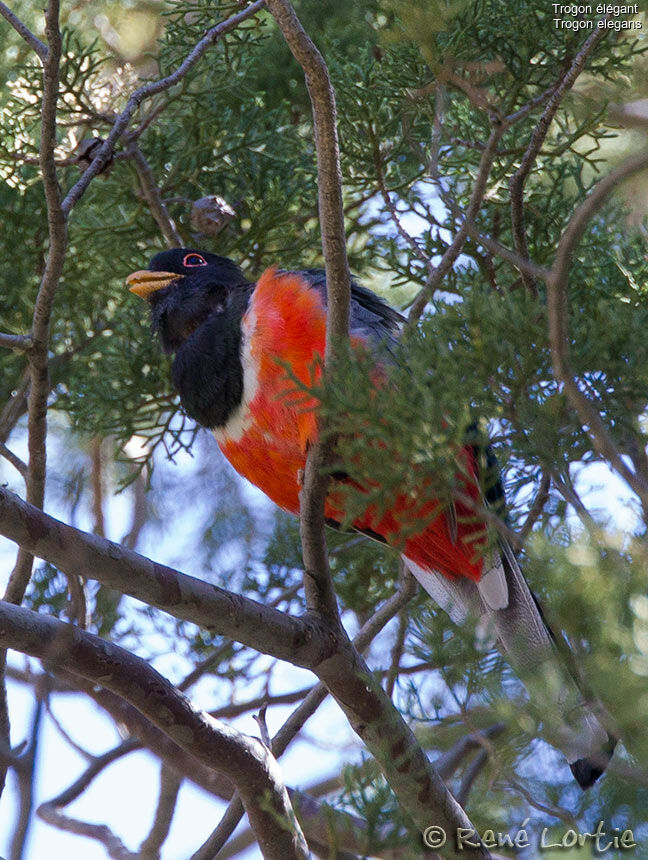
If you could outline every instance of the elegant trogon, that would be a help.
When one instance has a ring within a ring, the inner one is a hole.
[[[172,377],[186,413],[213,433],[224,455],[237,470],[285,510],[298,515],[300,483],[308,447],[317,434],[317,399],[303,395],[312,382],[314,366],[325,350],[327,300],[325,272],[319,268],[296,271],[266,270],[255,283],[248,281],[239,266],[227,258],[192,249],[174,249],[157,254],[147,268],[126,278],[132,292],[149,302],[153,327],[165,352],[174,353]],[[352,523],[355,529],[399,548],[410,570],[433,599],[460,625],[469,615],[478,617],[495,632],[504,651],[529,688],[542,691],[551,742],[563,751],[580,786],[587,789],[601,775],[612,753],[615,741],[602,726],[600,707],[585,695],[556,649],[555,641],[522,574],[511,547],[500,538],[497,550],[474,551],[486,531],[473,512],[481,503],[477,458],[470,444],[457,452],[463,502],[453,502],[453,516],[441,513],[443,505],[426,503],[427,516],[401,540],[398,533],[412,499],[394,497],[385,511],[370,507]],[[374,293],[351,280],[350,343],[385,353],[383,346],[396,345],[404,318]],[[325,512],[332,525],[343,517],[333,480]]]

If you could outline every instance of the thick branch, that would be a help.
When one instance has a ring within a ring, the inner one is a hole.
[[[400,840],[396,839],[393,825],[382,828],[380,833],[370,833],[364,820],[339,811],[325,803],[318,802],[315,798],[340,786],[340,780],[336,778],[318,787],[310,787],[304,792],[289,788],[289,794],[308,841],[363,854],[369,844],[380,847],[380,857],[392,857],[396,860],[402,853]],[[235,793],[231,782],[196,757],[187,752],[157,728],[137,710],[115,694],[78,679],[73,682],[83,689],[117,721],[125,725],[148,749],[180,774],[216,797],[229,801]],[[131,738],[96,759],[96,765],[91,765],[70,788],[40,807],[37,814],[41,817],[49,816],[51,821],[53,813],[76,799],[102,769],[118,758],[141,747],[139,742]],[[247,830],[237,840],[243,839],[245,848],[254,843],[254,837]],[[223,857],[232,855],[228,847],[223,853]],[[73,678],[64,672],[63,677]]]
[[[0,534],[20,544],[26,550],[50,562],[65,573],[80,574],[159,608],[179,618],[190,621],[263,652],[304,667],[311,667],[331,653],[335,644],[324,639],[319,628],[315,623],[293,617],[155,562],[116,544],[66,525],[25,502],[4,488],[0,487]]]
[[[10,647],[40,658],[50,665],[64,665],[66,669],[115,693],[130,703],[185,750],[224,774],[237,787],[264,856],[273,860],[308,859],[308,849],[300,829],[295,820],[286,789],[281,780],[277,763],[263,744],[234,730],[194,709],[190,702],[144,660],[117,646],[73,626],[4,602],[0,604],[0,638]]]

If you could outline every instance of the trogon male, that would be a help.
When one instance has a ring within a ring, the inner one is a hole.
[[[187,414],[213,433],[222,451],[234,468],[285,510],[298,515],[300,483],[308,447],[317,436],[316,400],[295,395],[297,382],[308,387],[317,358],[324,356],[327,314],[326,276],[321,268],[292,271],[266,270],[255,284],[247,280],[239,266],[227,258],[193,249],[173,249],[155,255],[147,268],[126,278],[132,292],[149,302],[153,327],[165,352],[175,354],[171,376]],[[600,776],[611,756],[615,743],[602,724],[600,707],[584,694],[556,650],[554,639],[523,576],[511,547],[501,539],[497,550],[475,557],[475,530],[485,528],[457,501],[455,517],[431,516],[399,543],[398,523],[403,513],[403,499],[395,499],[391,511],[370,510],[353,522],[353,528],[385,543],[397,544],[409,569],[432,598],[460,625],[469,615],[479,617],[496,633],[501,647],[523,679],[535,690],[540,682],[544,711],[553,715],[545,735],[563,752],[580,787],[587,788]],[[397,344],[404,318],[374,293],[351,280],[350,341],[370,350]],[[480,503],[477,460],[468,446],[458,454],[463,457],[464,491]],[[332,524],[341,518],[340,495],[331,491],[325,513]]]

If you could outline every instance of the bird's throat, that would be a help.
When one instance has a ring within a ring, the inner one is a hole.
[[[204,427],[211,429],[223,427],[242,403],[244,378],[241,356],[242,336],[241,327],[242,309],[228,309],[224,313],[214,314],[197,327],[177,350],[172,369],[173,382],[179,394],[186,413]]]

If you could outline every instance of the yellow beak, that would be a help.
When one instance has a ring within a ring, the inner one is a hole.
[[[153,293],[167,286],[173,282],[183,277],[183,276],[176,273],[141,270],[131,274],[126,278],[126,282],[129,286],[129,290],[141,298],[146,299]]]

